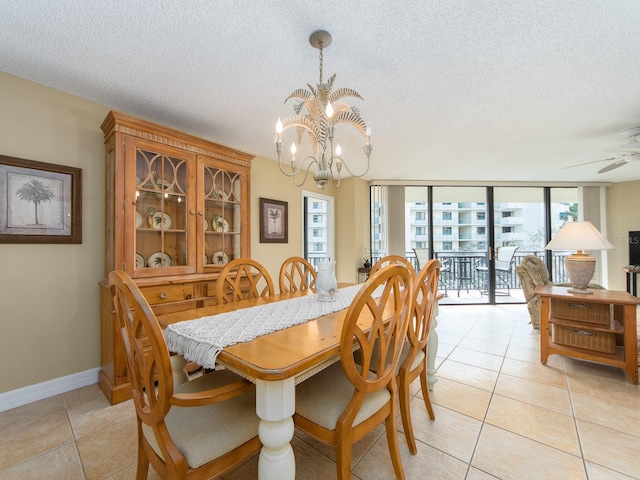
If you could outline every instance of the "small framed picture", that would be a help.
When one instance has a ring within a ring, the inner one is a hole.
[[[0,243],[82,243],[81,213],[82,169],[0,155]]]
[[[259,199],[260,219],[260,243],[288,243],[288,202],[262,198]]]

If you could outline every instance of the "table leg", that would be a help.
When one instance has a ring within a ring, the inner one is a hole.
[[[540,316],[540,347],[541,363],[546,365],[549,355],[550,328],[549,323],[549,296],[542,296],[540,300],[539,312]]]
[[[624,321],[624,341],[625,363],[625,369],[631,383],[638,384],[638,368],[637,345],[637,328],[636,305],[625,305],[623,311]]]
[[[295,411],[295,378],[289,378],[281,381],[270,381],[256,380],[256,410],[260,419],[259,432],[259,437],[263,445],[259,458],[258,469],[258,479],[263,480],[295,480],[295,460],[293,450],[290,443],[293,437],[294,431],[293,415]]]

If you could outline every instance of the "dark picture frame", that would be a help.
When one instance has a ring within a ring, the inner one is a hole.
[[[260,224],[260,243],[288,243],[288,202],[275,200],[264,198],[259,198]]]
[[[81,219],[82,215],[82,169],[1,155],[0,156],[0,243],[63,243],[78,244],[82,243]]]

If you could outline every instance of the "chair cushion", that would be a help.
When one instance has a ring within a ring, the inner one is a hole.
[[[354,392],[354,387],[344,373],[341,362],[338,362],[303,382],[296,387],[296,413],[329,430],[334,430],[338,419],[347,406]],[[368,394],[365,398],[363,404],[354,421],[353,426],[357,425],[371,416],[385,405],[390,399],[390,392],[384,388],[378,391]]]
[[[192,468],[197,468],[221,456],[257,436],[259,419],[256,413],[255,400],[255,392],[251,391],[242,395],[220,403],[198,407],[182,407],[172,406],[165,418],[165,423],[173,441],[185,458],[188,465]],[[209,389],[239,379],[234,374],[225,371],[213,372],[178,386],[175,390],[181,393],[190,393]],[[162,456],[151,427],[143,423],[142,428],[146,439],[156,453]]]

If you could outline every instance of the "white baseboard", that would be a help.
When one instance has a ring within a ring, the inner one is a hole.
[[[21,388],[0,394],[0,412],[40,400],[88,385],[94,384],[98,382],[98,375],[100,367],[92,369]]]

